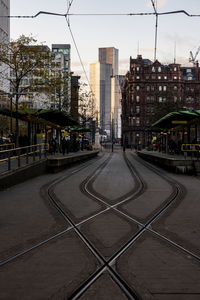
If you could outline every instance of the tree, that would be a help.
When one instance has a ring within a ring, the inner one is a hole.
[[[49,69],[52,59],[50,54],[50,50],[47,46],[41,45],[36,45],[36,40],[32,36],[26,37],[28,36],[21,35],[18,39],[9,43],[4,43],[0,44],[0,64],[9,68],[10,72],[1,72],[1,77],[5,79],[9,82],[10,86],[11,95],[15,105],[15,111],[18,112],[19,106],[19,100],[22,95],[27,95],[33,93],[49,92],[49,87],[48,83],[50,74]],[[19,126],[18,123],[18,118],[16,118],[16,140],[18,145]]]
[[[82,84],[80,89],[79,102],[79,113],[81,116],[84,124],[85,123],[86,123],[88,119],[93,119],[95,116],[94,99],[94,98],[91,91],[87,91],[87,86],[86,84]]]
[[[60,111],[63,109],[68,111],[69,107],[69,103],[64,103],[65,96],[67,92],[66,91],[65,84],[66,86],[66,78],[65,74],[63,70],[53,70],[51,67],[51,74],[49,78],[48,85],[51,92],[51,97],[54,103],[54,108],[58,108],[59,112]]]

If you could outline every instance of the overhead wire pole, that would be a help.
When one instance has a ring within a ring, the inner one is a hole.
[[[155,32],[155,39],[154,54],[154,61],[156,60],[157,54],[157,40],[158,24],[158,18],[157,7],[156,7],[157,5],[155,7],[155,3],[157,4],[157,0],[151,0],[154,11],[156,17]]]

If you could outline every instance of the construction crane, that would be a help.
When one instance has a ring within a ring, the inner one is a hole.
[[[198,55],[200,50],[200,46],[199,46],[194,56],[191,50],[190,53],[190,55],[189,62],[193,63],[193,67],[194,65],[195,67],[198,62],[198,60],[196,60],[197,56]]]

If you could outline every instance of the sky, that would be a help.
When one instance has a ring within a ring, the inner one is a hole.
[[[114,47],[119,49],[119,64],[120,74],[124,74],[128,71],[130,56],[135,57],[140,53],[143,58],[154,59],[155,16],[83,16],[73,15],[69,17],[71,31],[73,35],[77,48],[76,48],[66,21],[65,17],[41,15],[33,19],[11,19],[11,38],[16,39],[22,34],[28,35],[32,34],[37,39],[38,43],[43,43],[51,47],[51,44],[61,43],[71,44],[71,61],[72,71],[81,76],[83,81],[85,80],[84,72],[80,63],[79,54],[89,79],[89,64],[98,61],[98,48],[103,47]],[[195,54],[200,44],[200,36],[199,32],[200,24],[200,17],[196,17],[192,18],[182,14],[173,14],[175,15],[159,16],[158,21],[158,30],[157,59],[164,64],[172,63],[176,55],[176,62],[187,66],[191,50]],[[73,14],[89,13],[116,14],[125,14],[147,12],[154,12],[150,0],[73,0],[70,11]],[[11,15],[34,15],[40,11],[45,11],[65,14],[69,0],[10,0],[11,10]],[[200,0],[157,0],[157,12],[164,12],[174,10],[185,10],[190,14],[200,14]]]

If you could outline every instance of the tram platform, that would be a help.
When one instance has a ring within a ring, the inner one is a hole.
[[[141,150],[143,151],[137,151],[137,155],[143,159],[150,162],[155,164],[161,167],[169,170],[173,172],[178,173],[188,174],[200,176],[200,158],[195,157],[192,155],[189,156],[187,153],[181,154],[180,155],[164,153],[163,152],[155,151]]]
[[[51,155],[47,155],[46,157],[39,160],[36,159],[34,162],[30,162],[26,165],[25,159],[21,161],[21,165],[19,168],[16,163],[13,169],[9,171],[5,171],[5,163],[0,164],[0,190],[3,190],[12,186],[19,183],[23,182],[28,179],[47,173],[55,173],[61,171],[70,166],[90,159],[98,155],[99,151],[97,150],[91,151],[87,150],[85,151],[71,152],[65,155],[58,153]]]

